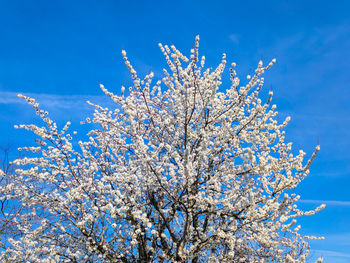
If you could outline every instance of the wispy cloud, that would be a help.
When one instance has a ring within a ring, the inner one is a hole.
[[[12,92],[0,92],[0,104],[11,104],[24,103],[24,101],[19,99],[17,96],[18,93]]]
[[[25,93],[24,95],[34,98],[40,105],[47,109],[85,109],[92,108],[85,101],[90,101],[94,103],[103,105],[107,106],[111,106],[112,104],[111,100],[105,95],[59,95],[55,94],[33,93]],[[24,100],[17,97],[18,92],[10,92],[2,91],[0,94],[0,104],[27,104]]]
[[[323,114],[302,114],[298,113],[300,114],[292,114],[292,117],[297,118],[301,120],[309,120],[311,119],[316,121],[339,122],[340,120],[343,121],[350,121],[350,117],[349,116],[344,114],[343,116],[335,115],[337,116],[331,114],[327,115]]]
[[[301,200],[298,202],[304,203],[321,204],[325,204],[331,206],[350,206],[350,201],[346,201],[330,200]]]
[[[338,245],[338,247],[342,246],[345,247],[349,247],[350,243],[350,232],[340,232],[342,233],[338,233],[326,234],[325,237],[328,242],[333,242],[333,243]]]
[[[320,254],[320,256],[335,257],[350,258],[350,254],[348,253],[339,252],[335,251],[327,250],[311,250],[314,252]]]
[[[240,38],[238,34],[230,34],[229,37],[230,39],[233,43],[238,45],[240,41]]]

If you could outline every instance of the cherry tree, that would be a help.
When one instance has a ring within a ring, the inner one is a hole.
[[[265,66],[259,61],[254,75],[242,82],[236,75],[235,64],[230,65],[230,85],[222,85],[226,59],[225,53],[215,71],[205,67],[205,57],[198,54],[199,40],[198,36],[188,58],[173,46],[159,45],[169,67],[162,79],[154,82],[154,74],[150,73],[141,79],[132,66],[124,50],[122,53],[125,63],[131,74],[133,84],[127,91],[123,86],[121,92],[113,93],[100,84],[103,92],[115,102],[115,109],[110,109],[88,102],[95,110],[93,116],[84,120],[92,126],[85,141],[78,141],[76,131],[71,131],[69,121],[61,130],[33,98],[21,95],[42,119],[42,126],[31,124],[17,126],[34,132],[38,137],[36,146],[20,148],[30,152],[12,163],[18,167],[10,185],[1,189],[8,199],[17,199],[25,209],[13,219],[23,235],[7,239],[8,246],[2,255],[8,259],[29,262],[265,262],[305,262],[310,249],[307,241],[319,238],[302,234],[296,220],[302,216],[312,215],[322,209],[324,204],[312,211],[302,211],[296,203],[301,197],[293,193],[298,184],[308,175],[310,166],[320,148],[318,145],[309,160],[304,160],[305,152],[292,150],[292,143],[285,141],[285,128],[290,118],[278,123],[276,105],[271,104],[272,90],[264,101],[261,94],[264,82],[263,73],[275,63],[275,59]]]
[[[6,194],[0,191],[0,248],[6,248],[5,241],[10,237],[16,237],[22,234],[21,233],[13,222],[13,218],[14,218],[22,212],[23,208],[20,203],[15,200],[8,199]],[[0,147],[0,170],[3,174],[0,177],[0,189],[7,189],[8,185],[13,181],[10,175],[13,174],[16,167],[10,163],[10,155],[13,155],[12,146],[8,145],[4,147]]]

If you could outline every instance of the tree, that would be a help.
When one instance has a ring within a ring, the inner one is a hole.
[[[17,127],[30,130],[38,136],[37,146],[21,148],[32,153],[28,157],[16,159],[13,163],[21,167],[13,178],[13,191],[7,198],[16,198],[27,209],[14,220],[23,233],[23,237],[8,239],[10,246],[6,251],[9,259],[21,259],[31,262],[280,262],[304,262],[309,252],[308,240],[317,238],[299,234],[300,225],[295,227],[297,217],[314,214],[325,206],[306,212],[299,209],[296,203],[301,197],[293,193],[293,189],[308,175],[310,166],[319,149],[319,145],[308,161],[304,162],[305,153],[301,150],[297,155],[292,149],[292,143],[286,143],[284,129],[290,118],[281,123],[276,122],[276,105],[271,105],[272,91],[264,103],[260,97],[264,81],[262,74],[274,64],[274,60],[266,66],[260,61],[253,77],[241,86],[233,64],[230,70],[231,86],[222,87],[222,78],[226,63],[225,53],[216,70],[204,69],[205,58],[198,55],[199,37],[197,37],[189,59],[173,46],[159,45],[171,70],[164,70],[164,77],[152,85],[153,72],[141,80],[126,56],[126,51],[122,52],[125,63],[131,74],[133,84],[127,92],[123,86],[120,95],[114,94],[101,85],[101,90],[117,104],[113,110],[88,102],[96,109],[92,119],[86,118],[87,123],[93,122],[87,141],[75,142],[76,132],[69,133],[70,121],[60,130],[55,123],[33,98],[21,95],[43,120],[43,127],[31,124]]]
[[[15,166],[10,163],[10,155],[12,152],[12,146],[8,145],[0,148],[1,157],[0,166],[0,170],[3,174],[0,177],[0,247],[5,248],[6,246],[6,240],[10,237],[17,237],[21,235],[21,231],[17,228],[15,223],[13,221],[14,218],[22,212],[23,208],[20,203],[15,200],[9,200],[7,193],[11,192],[12,178],[9,176],[14,174]]]

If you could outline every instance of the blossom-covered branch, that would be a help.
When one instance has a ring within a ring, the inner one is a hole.
[[[43,120],[43,126],[21,124],[19,128],[30,130],[38,136],[38,146],[21,148],[34,153],[14,161],[19,168],[13,178],[13,189],[7,192],[7,198],[18,199],[27,212],[16,215],[15,221],[24,235],[8,240],[9,245],[3,256],[37,262],[288,262],[304,262],[309,252],[308,240],[316,238],[299,234],[300,227],[295,224],[300,216],[313,214],[322,209],[324,204],[313,211],[301,211],[296,204],[300,197],[293,193],[293,189],[308,175],[310,165],[319,149],[318,145],[309,161],[304,161],[305,154],[302,150],[296,154],[290,142],[285,142],[285,128],[291,117],[280,123],[276,121],[276,105],[271,105],[272,91],[264,102],[260,95],[264,82],[263,73],[274,65],[275,59],[265,66],[260,60],[254,75],[248,78],[246,83],[236,76],[235,63],[231,63],[230,74],[231,83],[228,87],[221,84],[227,62],[225,53],[215,70],[205,69],[205,57],[199,57],[199,36],[188,58],[173,46],[159,45],[164,55],[170,70],[164,69],[164,77],[154,83],[152,73],[141,79],[132,66],[125,51],[121,52],[134,84],[126,91],[124,86],[118,96],[101,85],[102,91],[114,101],[117,106],[113,110],[88,102],[96,109],[93,118],[85,121],[95,123],[86,140],[77,142],[75,132],[69,132],[70,121],[60,130],[33,98],[18,95],[29,103]]]

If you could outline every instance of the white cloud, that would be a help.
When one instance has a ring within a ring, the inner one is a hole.
[[[321,204],[325,203],[326,205],[333,206],[350,206],[350,201],[346,201],[330,200],[301,200],[298,202],[306,203]]]
[[[335,257],[337,257],[350,258],[350,254],[341,252],[334,251],[328,250],[311,250],[314,252],[320,254],[320,256]]]
[[[33,93],[25,93],[22,95],[28,96],[33,98],[44,108],[49,110],[52,109],[80,109],[82,108],[86,109],[91,108],[85,101],[90,101],[94,103],[103,105],[108,106],[112,105],[112,101],[105,95],[96,96],[98,95],[59,95],[55,94]],[[0,91],[0,104],[26,104],[25,100],[17,98],[17,92],[8,92]]]
[[[239,43],[239,39],[240,39],[239,35],[235,34],[230,34],[229,37],[230,39],[233,43],[238,45]]]

